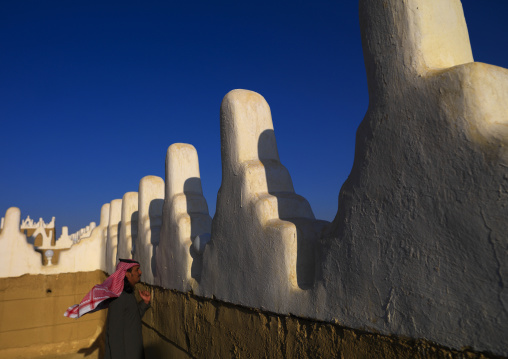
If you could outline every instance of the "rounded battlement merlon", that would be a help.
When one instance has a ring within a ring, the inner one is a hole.
[[[428,71],[448,68],[462,64],[474,62],[466,24],[463,13],[461,2],[457,0],[426,0],[392,1],[361,0],[359,8],[360,26],[369,91],[370,102],[374,102],[381,96],[387,96],[399,87],[397,92],[403,92],[408,85],[407,79],[426,75]]]
[[[382,333],[427,339],[455,348],[467,346],[504,355],[508,355],[507,322],[508,308],[500,298],[508,296],[508,288],[503,284],[508,274],[508,265],[506,260],[508,204],[506,185],[508,162],[508,70],[473,61],[460,0],[360,0],[360,17],[363,47],[369,87],[369,108],[358,129],[354,165],[340,192],[338,213],[320,251],[320,264],[330,320],[335,318],[345,325],[374,329]]]
[[[109,213],[109,223],[107,229],[106,261],[107,273],[112,274],[115,270],[117,263],[117,251],[119,230],[119,226],[121,219],[122,199],[115,199],[110,202]]]
[[[308,294],[314,283],[315,265],[314,253],[319,234],[325,222],[316,220],[307,201],[295,193],[289,172],[280,162],[270,109],[263,96],[249,90],[232,90],[224,98],[221,105],[221,148],[223,176],[217,200],[216,213],[213,220],[210,245],[205,246],[203,254],[204,267],[200,285],[196,292],[206,296],[214,296],[223,300],[253,307],[260,307],[277,312],[294,313],[304,309]]]
[[[152,257],[159,242],[162,223],[162,219],[165,187],[164,180],[157,176],[145,176],[139,181],[138,200],[138,230],[133,258],[141,263],[141,269],[143,273],[143,281],[154,285],[154,275],[151,262]]]
[[[156,284],[185,292],[191,290],[197,290],[203,269],[202,264],[202,252],[195,251],[192,246],[193,240],[200,235],[203,236],[199,249],[204,250],[206,237],[202,234],[210,233],[212,220],[208,212],[208,205],[202,193],[198,156],[196,149],[190,144],[177,143],[169,146],[166,156],[166,167],[165,194],[162,225],[159,242],[156,253],[156,271],[155,280]]]
[[[20,226],[21,212],[19,208],[15,207],[11,207],[7,209],[5,216],[4,226],[5,228],[4,229],[12,231],[13,230],[19,231],[20,230]],[[27,220],[29,220],[29,217],[27,217]]]
[[[263,133],[273,133],[273,126],[270,108],[263,96],[255,92],[247,90],[236,89],[229,92],[224,98],[221,104],[221,141],[223,172],[225,167],[231,172],[238,172],[237,166],[241,163],[252,160],[273,160],[279,162],[279,157],[276,143],[274,135],[265,135],[261,144],[260,141]]]
[[[139,197],[137,192],[126,192],[122,199],[122,205],[121,224],[119,232],[118,253],[118,258],[128,259],[132,258],[133,243],[135,243],[137,239],[138,227],[138,209]]]

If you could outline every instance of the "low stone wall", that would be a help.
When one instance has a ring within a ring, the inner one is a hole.
[[[359,358],[498,358],[484,353],[476,353],[468,350],[458,351],[445,348],[424,340],[415,340],[391,336],[387,336],[350,329],[339,325],[261,311],[162,288],[145,286],[152,292],[152,306],[143,319],[143,334],[147,359],[166,358]]]
[[[152,292],[152,306],[143,319],[143,331],[146,359],[173,358],[264,358],[329,358],[333,357],[360,358],[497,358],[492,355],[465,350],[461,351],[451,350],[426,341],[382,335],[355,330],[336,324],[271,313],[158,287],[141,285]],[[63,314],[67,307],[80,301],[90,288],[105,279],[105,273],[100,271],[52,275],[26,275],[14,278],[0,278],[0,358],[85,358],[94,359],[103,357],[103,334],[107,310],[86,315],[78,320],[66,318]]]
[[[102,335],[107,311],[89,314],[77,320],[64,317],[63,314],[68,307],[81,301],[83,297],[94,285],[102,282],[106,277],[103,271],[95,271],[53,275],[27,275],[11,278],[0,278],[0,358],[34,358],[55,357],[66,354],[77,354],[72,358],[79,357],[95,358],[102,357],[103,345]]]

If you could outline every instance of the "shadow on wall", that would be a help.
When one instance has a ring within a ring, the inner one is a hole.
[[[314,227],[315,223],[311,208],[306,200],[294,193],[293,185],[288,170],[280,163],[274,131],[270,129],[262,132],[258,141],[258,156],[265,169],[265,171],[268,193],[277,198],[278,215],[280,219],[294,224],[297,230],[297,266],[296,273],[298,286],[302,289],[309,289],[313,287],[315,274],[315,245],[316,235]]]
[[[113,273],[116,269],[116,267],[119,262],[119,251],[120,233],[120,229],[123,225],[122,221],[120,220],[118,223],[118,227],[116,238],[116,242],[117,242],[115,250],[116,254],[115,258],[114,259],[115,264],[114,262]]]
[[[135,252],[135,245],[138,233],[138,225],[139,211],[136,211],[132,213],[130,222],[131,228],[131,257],[132,259]]]
[[[184,359],[195,358],[189,354],[188,350],[180,346],[174,341],[170,339],[155,328],[151,326],[144,321],[142,323],[144,330],[148,330],[151,336],[153,336],[148,344],[144,344],[145,359],[175,358]]]
[[[32,245],[36,244],[35,243],[35,238],[33,236],[29,236],[28,234],[28,230],[24,229],[26,230],[23,230],[22,232],[26,237],[27,243],[31,244]]]
[[[100,334],[92,344],[88,347],[79,349],[77,353],[81,354],[85,357],[91,356],[94,352],[98,351],[98,355],[95,357],[100,358],[104,358],[105,346],[106,325],[105,323]]]
[[[191,277],[199,283],[200,282],[203,268],[203,255],[204,249],[210,238],[210,229],[206,221],[209,216],[208,213],[208,208],[202,193],[202,188],[201,179],[197,177],[191,177],[186,180],[184,184],[184,194],[186,197],[187,213],[190,217],[191,223],[191,232],[190,234],[192,243],[189,248],[189,253],[192,258],[191,273]]]
[[[38,246],[42,245],[42,235],[40,234],[34,237],[33,233],[29,235],[28,231],[29,230],[25,229],[21,231],[25,236],[26,238],[26,242],[31,245],[34,246],[34,251],[40,254],[40,261],[41,265],[45,265],[44,260],[44,256],[42,251],[37,249],[36,246],[37,244]],[[35,232],[32,229],[31,232]]]
[[[149,209],[150,231],[150,242],[152,246],[153,250],[151,258],[151,268],[153,276],[156,276],[156,253],[160,238],[160,232],[162,225],[162,216],[164,203],[164,199],[155,199],[150,202]]]

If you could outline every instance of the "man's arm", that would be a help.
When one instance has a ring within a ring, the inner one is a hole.
[[[140,289],[139,294],[142,300],[138,303],[138,308],[141,319],[145,313],[150,307],[150,302],[151,296],[150,292],[146,291],[141,291]]]

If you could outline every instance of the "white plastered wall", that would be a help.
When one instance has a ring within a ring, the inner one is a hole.
[[[25,274],[53,274],[83,271],[93,271],[98,269],[105,270],[105,252],[106,238],[103,230],[107,227],[109,211],[109,204],[103,206],[101,213],[101,224],[95,228],[91,235],[77,244],[73,244],[68,234],[67,227],[62,227],[62,234],[53,246],[48,239],[42,246],[37,248],[41,251],[50,249],[54,251],[60,250],[58,264],[48,265],[43,265],[41,252],[35,252],[35,247],[27,241],[26,235],[20,231],[20,209],[13,207],[8,209],[6,215],[6,225],[0,234],[0,251],[2,260],[0,262],[0,277],[13,277]]]
[[[204,239],[209,237],[211,230],[211,218],[208,212],[208,207],[202,191],[197,152],[192,145],[178,143],[170,146],[167,151],[166,162],[165,200],[163,211],[163,223],[160,240],[156,255],[157,275],[155,279],[156,284],[164,287],[178,290],[184,292],[197,289],[202,271],[202,255],[204,248]]]
[[[122,207],[122,199],[115,199],[110,202],[110,206],[109,221],[107,233],[106,254],[106,270],[108,274],[112,274],[116,270],[118,245],[119,227],[121,219]]]
[[[53,270],[56,273],[60,273],[101,270],[106,271],[106,251],[107,233],[109,224],[110,204],[109,203],[102,205],[99,226],[96,226],[88,237],[81,238],[80,242],[72,246],[69,250],[61,252],[58,265],[52,266],[45,266],[42,270],[46,273]]]
[[[138,229],[138,192],[128,192],[124,194],[122,201],[122,212],[118,248],[118,258],[127,259],[132,259],[132,255],[133,243],[136,241]]]
[[[424,338],[452,348],[470,347],[508,356],[508,288],[503,284],[508,278],[507,250],[508,244],[508,160],[507,156],[508,92],[508,70],[489,65],[473,62],[466,26],[460,2],[456,0],[429,0],[387,1],[361,0],[360,18],[370,100],[368,112],[358,130],[355,161],[352,171],[339,195],[339,212],[321,246],[320,270],[323,277],[315,292],[326,304],[320,316],[325,320],[336,320],[347,326],[416,338]]]
[[[360,17],[370,100],[368,112],[358,131],[355,161],[351,174],[341,190],[338,215],[322,237],[317,241],[325,222],[315,220],[307,200],[295,194],[289,173],[279,161],[269,106],[260,95],[247,90],[235,90],[226,95],[221,106],[221,132],[223,177],[213,224],[212,239],[204,248],[200,281],[189,280],[189,247],[193,240],[192,220],[194,215],[185,192],[185,178],[199,178],[197,156],[192,146],[180,144],[170,147],[166,161],[166,190],[162,236],[159,243],[164,183],[159,177],[147,176],[139,184],[139,231],[134,258],[141,262],[145,282],[198,294],[261,309],[340,323],[346,326],[384,333],[426,339],[455,348],[469,347],[508,356],[508,293],[504,284],[508,275],[506,256],[508,205],[507,136],[508,70],[473,61],[460,1],[454,0],[360,0]],[[201,188],[192,186],[200,204]]]
[[[25,274],[39,274],[42,266],[42,262],[41,255],[35,251],[33,245],[29,244],[25,235],[20,230],[21,213],[19,208],[13,207],[6,210],[3,230],[0,233],[0,252],[1,256],[0,265],[0,277],[16,277]]]
[[[261,95],[248,90],[233,90],[225,96],[221,104],[222,182],[218,196],[211,241],[204,249],[202,281],[197,293],[235,303],[284,313],[291,311],[294,305],[301,306],[309,288],[313,285],[315,266],[314,257],[315,243],[325,222],[316,220],[307,201],[294,193],[293,185],[287,169],[280,163],[275,138],[269,106]]]
[[[144,176],[139,183],[138,200],[138,233],[133,256],[134,259],[140,262],[140,267],[142,271],[142,281],[151,284],[155,284],[154,280],[155,260],[154,255],[156,252],[159,241],[161,225],[162,225],[162,214],[164,199],[164,180],[156,176]]]

